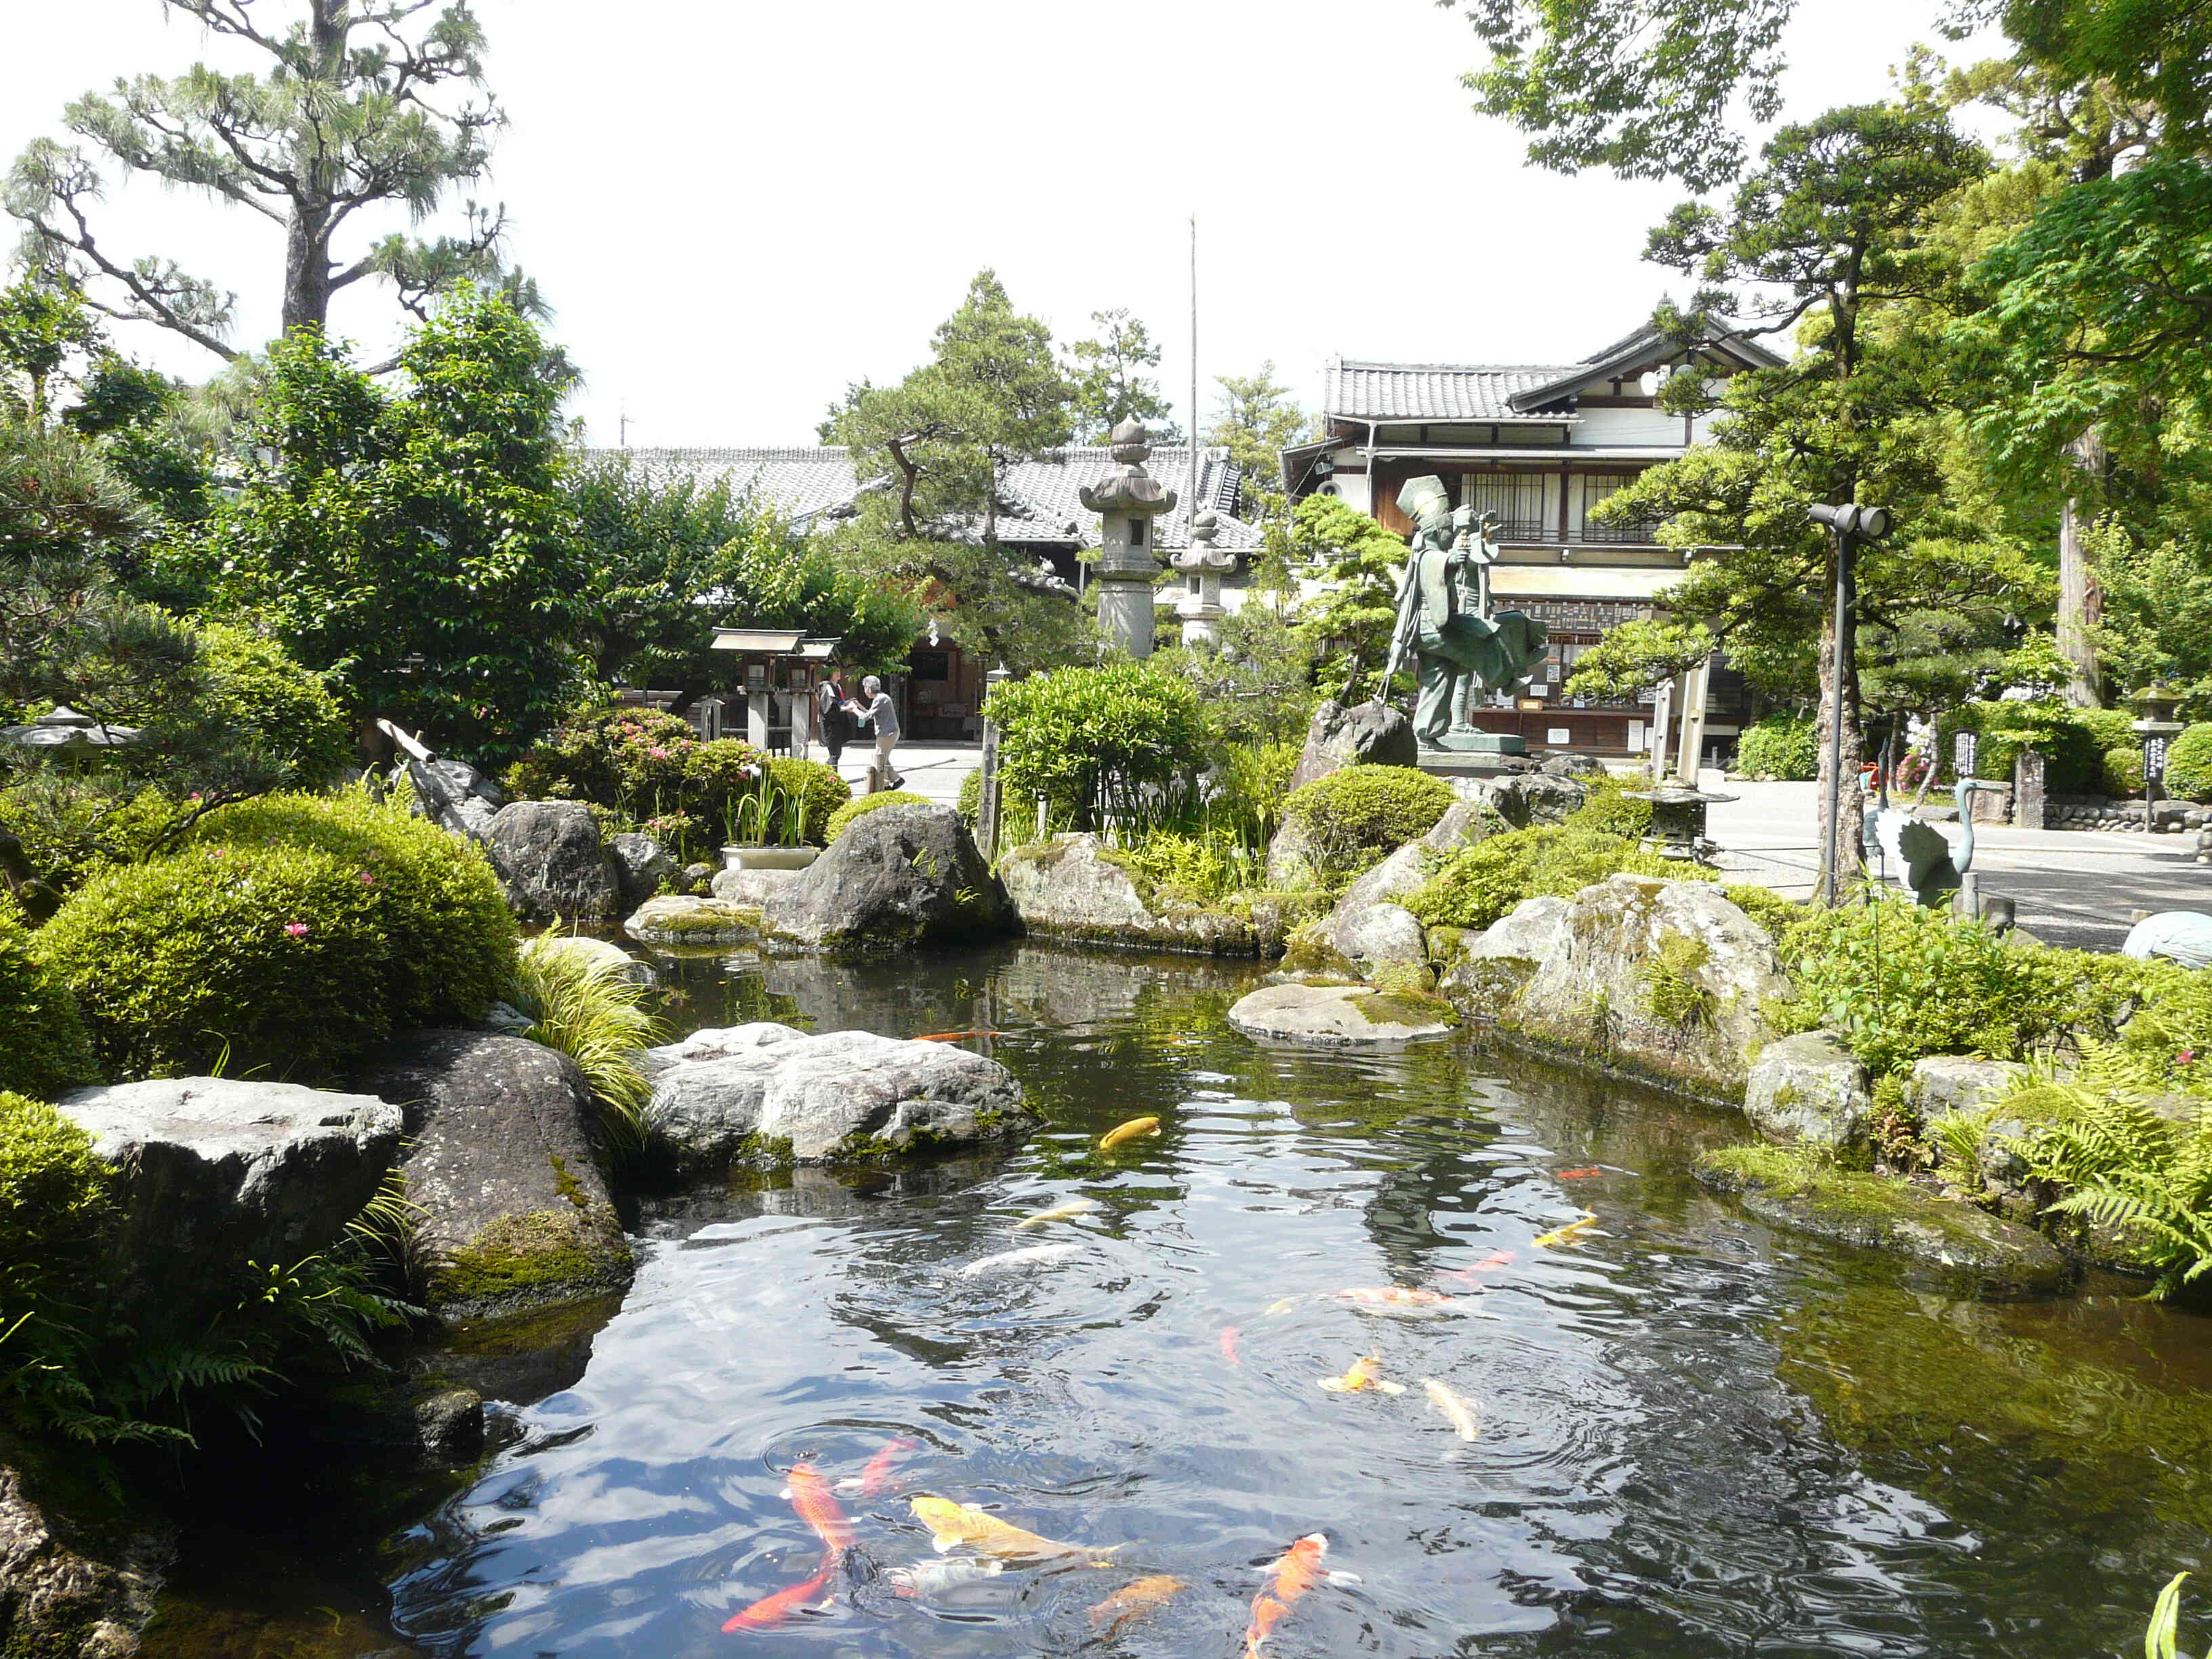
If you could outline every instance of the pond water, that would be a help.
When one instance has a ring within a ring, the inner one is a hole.
[[[1683,1172],[1695,1150],[1742,1133],[1735,1120],[1459,1042],[1364,1056],[1255,1047],[1221,1018],[1256,969],[1021,946],[927,965],[681,964],[685,1024],[792,1014],[904,1036],[963,1029],[1021,1078],[1049,1126],[1018,1152],[844,1182],[817,1175],[647,1205],[646,1263],[619,1312],[536,1387],[518,1374],[510,1443],[473,1484],[391,1546],[389,1624],[314,1650],[439,1655],[941,1656],[1237,1654],[1267,1564],[1304,1534],[1325,1534],[1331,1578],[1296,1600],[1265,1644],[1268,1656],[1945,1655],[2069,1659],[2135,1647],[2157,1586],[2212,1546],[2212,1323],[2136,1302],[2117,1280],[2058,1304],[1992,1305],[1855,1253],[1769,1231],[1697,1190]],[[975,1505],[1085,1553],[920,1595],[902,1595],[894,1570],[938,1558],[908,1500],[924,1493]],[[850,1481],[895,1437],[909,1442],[878,1491],[841,1494],[859,1546],[806,1610],[770,1630],[723,1632],[733,1613],[815,1574],[822,1548],[781,1492],[795,1461]],[[1145,1615],[1104,1631],[1088,1610],[1148,1574],[1184,1586]],[[1395,1286],[1443,1292],[1431,1317],[1384,1317],[1338,1291]],[[1403,1395],[1318,1388],[1370,1352]],[[1462,1440],[1422,1386],[1433,1377],[1472,1406],[1480,1434]],[[1097,1136],[1145,1113],[1164,1131],[1100,1157]],[[1082,1196],[1100,1206],[1068,1222],[1015,1232],[1020,1217]],[[1036,1243],[1077,1249],[974,1276],[963,1267]],[[1595,1226],[1552,1248],[1533,1241],[1588,1212]]]

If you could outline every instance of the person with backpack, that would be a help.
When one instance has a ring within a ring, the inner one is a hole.
[[[842,679],[842,667],[831,667],[828,678],[819,684],[814,690],[818,737],[828,753],[830,766],[834,769],[840,766],[842,750],[854,735],[854,719],[848,709],[848,699]]]

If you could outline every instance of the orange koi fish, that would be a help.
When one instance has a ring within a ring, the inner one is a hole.
[[[826,1548],[818,1570],[811,1578],[780,1591],[750,1606],[728,1619],[721,1627],[724,1633],[771,1629],[802,1607],[825,1588],[841,1558],[841,1550],[834,1547]]]
[[[860,1495],[872,1498],[882,1492],[890,1480],[891,1467],[899,1456],[917,1448],[918,1442],[901,1435],[893,1438],[879,1449],[865,1467],[860,1485]]]
[[[912,1039],[916,1041],[945,1042],[962,1041],[975,1038],[994,1037],[1006,1034],[995,1030],[977,1028],[922,1035]]]
[[[1482,1289],[1482,1281],[1474,1276],[1485,1271],[1510,1266],[1516,1258],[1515,1252],[1508,1250],[1498,1250],[1492,1252],[1469,1268],[1446,1270],[1442,1273],[1442,1277],[1457,1279],[1469,1285]]]
[[[1241,1331],[1237,1326],[1229,1325],[1222,1328],[1218,1338],[1220,1351],[1226,1362],[1232,1367],[1241,1369],[1238,1345]]]
[[[1254,1599],[1246,1638],[1246,1659],[1259,1659],[1262,1643],[1295,1601],[1325,1575],[1320,1565],[1328,1549],[1326,1537],[1317,1533],[1302,1537],[1268,1569],[1270,1581]]]
[[[792,1467],[784,1494],[790,1499],[796,1512],[834,1553],[851,1549],[855,1540],[851,1525],[833,1496],[830,1486],[810,1463],[800,1462]]]
[[[1138,1578],[1089,1609],[1088,1619],[1093,1628],[1103,1628],[1109,1640],[1125,1626],[1142,1617],[1187,1587],[1184,1580],[1168,1575],[1154,1575]]]
[[[1385,1394],[1395,1395],[1405,1393],[1403,1385],[1380,1379],[1381,1361],[1379,1352],[1360,1358],[1341,1376],[1318,1379],[1318,1386],[1327,1391],[1336,1393],[1352,1393],[1363,1391],[1371,1387]]]
[[[1596,1165],[1557,1172],[1557,1178],[1562,1180],[1583,1180],[1601,1176],[1605,1171]]]

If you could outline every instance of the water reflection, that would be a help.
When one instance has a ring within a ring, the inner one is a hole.
[[[580,1376],[518,1413],[523,1439],[410,1540],[415,1565],[395,1585],[397,1623],[423,1651],[442,1654],[788,1654],[989,1656],[1071,1652],[1096,1638],[1088,1609],[1139,1574],[1173,1574],[1188,1586],[1112,1638],[1115,1653],[1229,1653],[1265,1564],[1316,1528],[1360,1582],[1317,1586],[1275,1631],[1271,1654],[2078,1656],[2124,1640],[2157,1583],[2201,1550],[2212,1501],[2204,1329],[2175,1316],[2106,1304],[1995,1308],[1950,1301],[1863,1259],[1772,1235],[1698,1194],[1680,1171],[1696,1146],[1738,1133],[1729,1120],[1451,1044],[1358,1057],[1254,1048],[1219,1024],[1249,969],[1027,950],[961,957],[939,967],[678,964],[691,1019],[717,1024],[787,1000],[782,1016],[904,1033],[976,1027],[1050,1114],[1048,1131],[1018,1154],[844,1181],[805,1171],[766,1189],[688,1194],[647,1210],[648,1260]],[[765,1633],[721,1634],[729,1613],[813,1571],[819,1546],[780,1493],[793,1461],[850,1477],[893,1436],[912,1438],[897,1491],[844,1498],[861,1539],[832,1609]],[[983,1506],[1045,1537],[1119,1548],[1113,1570],[1060,1563],[907,1598],[882,1573],[933,1553],[906,1499],[921,1492]],[[1385,1319],[1334,1292],[1394,1285],[1447,1292],[1437,1317]],[[1370,1352],[1408,1393],[1333,1395],[1315,1385]],[[1073,1257],[978,1278],[958,1270],[993,1253],[1045,1243],[1079,1245]],[[1428,1376],[1480,1406],[1481,1437],[1464,1443],[1418,1386]],[[1112,1123],[1153,1111],[1164,1133],[1100,1158],[1091,1144]],[[1044,1230],[1013,1232],[1016,1218],[1083,1193],[1104,1207]],[[1559,1250],[1531,1242],[1588,1207],[1599,1231]]]

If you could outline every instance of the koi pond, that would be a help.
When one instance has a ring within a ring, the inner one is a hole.
[[[1993,1304],[1887,1261],[1760,1227],[1686,1178],[1694,1152],[1746,1133],[1736,1120],[1461,1041],[1375,1054],[1258,1048],[1223,1023],[1256,967],[1012,946],[923,964],[662,963],[691,1028],[770,1017],[907,1036],[960,1030],[1019,1076],[1048,1124],[1017,1152],[840,1179],[813,1173],[647,1203],[635,1224],[652,1248],[619,1310],[504,1363],[503,1446],[467,1489],[400,1527],[358,1571],[334,1554],[234,1537],[197,1540],[148,1656],[959,1656],[1241,1654],[1259,1592],[1279,1593],[1266,1656],[1929,1656],[2065,1659],[2135,1650],[2159,1586],[2212,1548],[2212,1321],[2142,1304],[2116,1279],[2062,1302]],[[937,1553],[914,1498],[949,1499],[1070,1547],[1047,1559]],[[766,1628],[723,1628],[752,1603],[817,1578],[823,1546],[785,1492],[799,1462],[820,1473],[856,1547]],[[1304,1592],[1268,1567],[1316,1533],[1327,1546]],[[1163,1132],[1098,1154],[1104,1131],[1148,1113]],[[1097,1206],[1020,1231],[1021,1218],[1085,1198]]]

